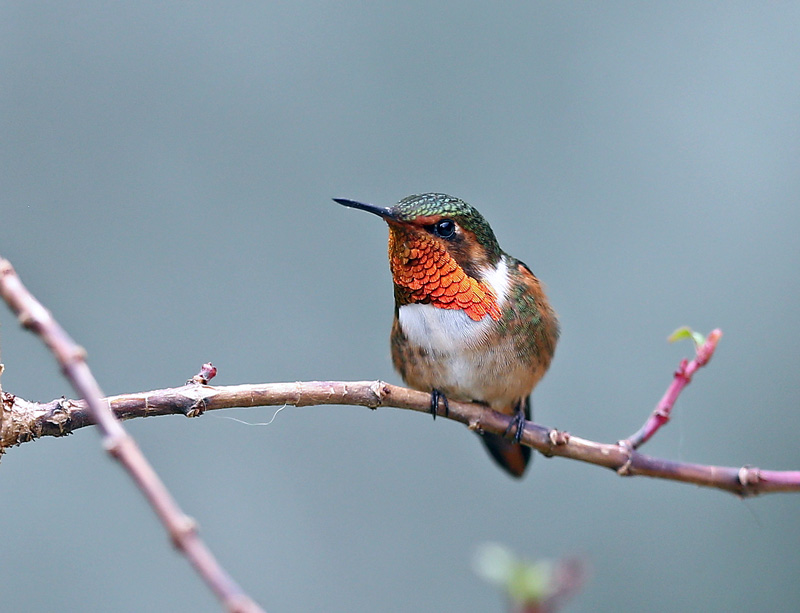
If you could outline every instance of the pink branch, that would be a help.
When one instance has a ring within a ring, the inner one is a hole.
[[[647,441],[664,425],[669,421],[673,407],[683,389],[691,382],[692,377],[697,370],[708,363],[711,358],[722,335],[721,329],[714,329],[700,346],[696,348],[696,357],[690,362],[683,358],[674,375],[674,379],[648,420],[635,434],[620,442],[621,445],[636,449]]]

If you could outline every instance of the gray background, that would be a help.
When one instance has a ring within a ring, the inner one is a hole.
[[[474,204],[489,218],[504,249],[526,261],[546,283],[564,327],[552,370],[535,393],[536,420],[595,440],[614,441],[638,428],[663,392],[688,344],[668,345],[664,338],[680,324],[725,332],[717,357],[680,399],[673,422],[644,448],[648,453],[694,462],[800,469],[798,267],[800,218],[800,6],[795,3],[530,3],[524,6],[334,3],[217,4],[4,2],[0,9],[0,251],[89,353],[91,364],[107,394],[179,385],[209,359],[220,368],[217,384],[318,379],[385,379],[397,383],[387,350],[392,300],[382,221],[331,203],[333,195],[389,205],[409,193],[445,190]],[[800,496],[778,495],[747,501],[687,485],[618,477],[597,467],[539,457],[525,481],[514,483],[493,466],[473,436],[457,424],[403,411],[323,407],[283,410],[270,427],[248,426],[211,415],[192,421],[177,417],[133,421],[128,427],[228,569],[270,611],[501,611],[502,598],[470,570],[476,546],[499,540],[530,558],[582,555],[592,563],[592,579],[570,611],[795,610],[800,606]],[[124,474],[101,450],[97,434],[88,428],[67,439],[40,440],[10,451],[0,464],[0,589],[3,610],[217,611],[216,602],[177,554]],[[2,307],[3,388],[33,401],[72,394],[48,354]],[[267,422],[272,409],[226,412],[249,422]]]

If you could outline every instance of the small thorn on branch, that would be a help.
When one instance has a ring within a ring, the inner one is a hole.
[[[570,439],[570,434],[565,431],[560,431],[553,429],[555,430],[551,430],[550,436],[552,441],[554,445],[558,446],[567,444]]]
[[[85,348],[79,345],[75,345],[71,350],[66,358],[67,363],[81,362],[85,362],[87,358],[88,354]]]
[[[623,476],[631,476],[631,472],[630,470],[632,463],[632,451],[629,447],[625,447],[628,453],[627,460],[616,471],[618,475]]]
[[[758,468],[745,465],[740,468],[737,474],[738,480],[742,487],[740,494],[743,498],[752,495],[754,490],[759,484],[761,480],[760,471]]]
[[[550,446],[543,449],[539,449],[540,453],[548,458],[554,457],[555,453],[554,449],[557,447],[567,445],[570,437],[569,433],[560,431],[554,428],[548,430],[547,437],[547,444]]]
[[[174,548],[180,551],[185,550],[187,538],[197,533],[198,525],[195,519],[189,516],[184,514],[170,527],[171,541]]]
[[[206,409],[205,404],[202,400],[197,400],[199,401],[194,402],[191,406],[184,414],[187,418],[195,418],[200,416],[204,414]]]

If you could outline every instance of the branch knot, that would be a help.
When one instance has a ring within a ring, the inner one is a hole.
[[[554,454],[553,448],[557,447],[567,445],[570,439],[570,434],[565,431],[560,431],[554,428],[549,430],[548,435],[550,449],[546,452],[540,452],[547,457],[552,457]]]
[[[634,448],[629,438],[616,443],[626,459],[624,463],[618,467],[616,471],[619,476],[632,476],[631,467],[633,458]]]
[[[754,496],[757,492],[757,487],[761,481],[760,469],[746,465],[740,468],[737,475],[741,488],[740,495],[743,497]]]

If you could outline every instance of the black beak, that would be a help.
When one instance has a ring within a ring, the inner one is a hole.
[[[348,199],[333,198],[334,201],[344,206],[351,208],[363,210],[374,214],[386,219],[395,219],[395,214],[391,208],[386,208],[359,202]]]

